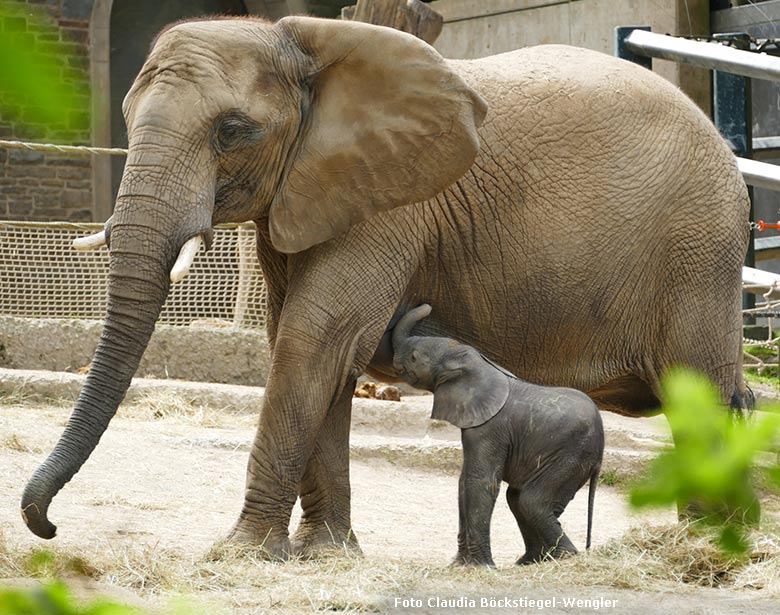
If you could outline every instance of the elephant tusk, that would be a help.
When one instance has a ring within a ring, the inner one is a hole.
[[[77,250],[84,251],[92,250],[100,248],[106,245],[106,231],[104,230],[89,236],[77,238],[78,239],[73,240],[72,246]]]
[[[171,283],[176,283],[185,277],[188,273],[195,257],[203,242],[202,236],[198,235],[190,239],[182,246],[177,259],[171,270],[170,275]]]

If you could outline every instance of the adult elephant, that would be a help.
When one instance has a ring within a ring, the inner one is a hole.
[[[740,268],[748,236],[748,197],[733,156],[706,117],[672,85],[642,68],[598,53],[564,46],[540,46],[473,61],[445,61],[427,44],[395,30],[358,23],[291,17],[274,24],[252,19],[188,22],[170,28],[159,36],[123,105],[129,136],[128,158],[113,217],[105,232],[111,255],[108,314],[90,374],[60,441],[27,485],[21,506],[29,528],[43,538],[55,535],[46,513],[52,498],[89,457],[127,390],[168,292],[170,271],[177,279],[188,266],[176,258],[202,239],[208,244],[214,223],[255,220],[258,227],[258,254],[268,284],[272,364],[248,470],[245,503],[230,538],[238,542],[264,545],[270,553],[311,552],[334,542],[358,546],[350,530],[349,437],[351,396],[357,377],[365,370],[393,376],[386,331],[407,308],[429,302],[434,314],[419,331],[458,338],[528,381],[584,389],[604,408],[638,416],[658,411],[659,377],[673,363],[703,369],[717,384],[725,400],[743,389],[740,364]],[[287,529],[293,504],[300,495],[304,514],[291,546]]]

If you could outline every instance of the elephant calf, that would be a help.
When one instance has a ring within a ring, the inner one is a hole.
[[[409,336],[416,322],[431,314],[431,306],[424,304],[404,314],[393,331],[394,367],[409,384],[434,392],[433,418],[445,420],[461,428],[464,459],[459,485],[459,518],[458,553],[453,563],[493,565],[490,543],[490,520],[501,481],[508,482],[507,500],[523,536],[526,552],[516,563],[529,564],[547,557],[558,557],[578,552],[562,529],[558,518],[579,489],[590,479],[586,549],[590,546],[594,492],[604,450],[603,426],[598,408],[588,396],[574,389],[538,386],[525,382],[493,363],[473,348],[449,338]]]

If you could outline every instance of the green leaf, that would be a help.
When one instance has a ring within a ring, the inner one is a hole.
[[[66,59],[74,55],[73,44],[62,40],[58,26],[36,6],[10,0],[0,0],[0,116],[20,121],[27,125],[42,125],[52,129],[85,130],[88,126],[88,113],[87,98],[88,83],[84,69],[74,69],[68,66]],[[84,79],[73,78],[82,74]]]
[[[726,553],[741,553],[748,548],[745,531],[738,523],[758,521],[758,510],[751,481],[751,473],[757,453],[768,449],[777,442],[780,431],[780,417],[775,413],[748,421],[732,419],[728,409],[720,400],[717,390],[703,375],[683,370],[674,370],[663,380],[664,410],[675,437],[675,448],[663,452],[651,463],[648,473],[631,488],[629,500],[633,507],[659,507],[677,503],[683,506],[695,504],[706,512],[706,522],[719,527],[719,547]],[[769,481],[780,482],[780,469],[772,467],[763,471]]]

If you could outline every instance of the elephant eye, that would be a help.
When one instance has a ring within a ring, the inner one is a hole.
[[[253,143],[262,137],[262,129],[256,122],[243,113],[236,111],[231,111],[220,115],[214,125],[212,144],[217,153],[224,153]]]

